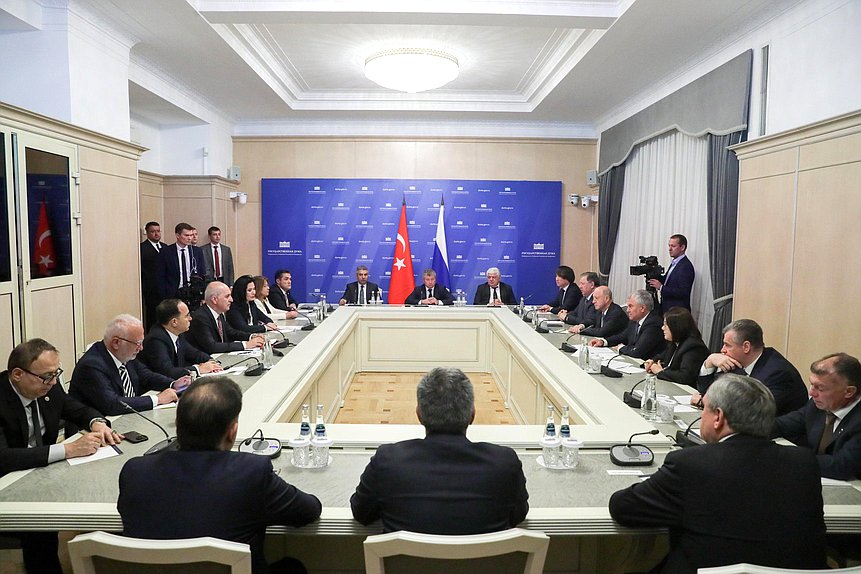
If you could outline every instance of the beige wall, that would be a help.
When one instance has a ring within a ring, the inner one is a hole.
[[[236,242],[238,256],[245,262],[256,262],[258,269],[261,265],[260,208],[260,179],[265,178],[361,178],[531,180],[563,181],[563,197],[559,200],[562,213],[562,262],[573,266],[576,271],[597,270],[597,206],[585,209],[568,205],[567,194],[598,194],[597,188],[590,188],[585,184],[586,171],[595,167],[596,142],[592,140],[537,140],[441,139],[413,140],[370,138],[264,138],[242,137],[234,139],[234,164],[241,167],[242,177],[239,189],[248,194],[248,205],[237,206],[238,236]]]
[[[766,343],[785,353],[806,378],[811,362],[828,353],[842,351],[858,356],[861,349],[861,309],[853,303],[861,282],[861,111],[848,115],[745,143],[734,148],[741,162],[734,309],[734,318],[751,317],[763,326]]]

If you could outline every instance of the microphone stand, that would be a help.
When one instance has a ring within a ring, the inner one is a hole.
[[[611,447],[610,454],[611,462],[619,466],[648,466],[652,464],[654,460],[654,454],[652,450],[646,446],[641,444],[632,444],[633,437],[641,435],[656,435],[660,432],[657,428],[652,430],[633,434],[629,437],[627,444],[618,444]]]
[[[623,402],[629,406],[633,408],[639,409],[641,406],[641,400],[636,397],[633,393],[636,387],[647,380],[643,378],[634,385],[630,390],[623,393]]]
[[[577,348],[572,346],[567,343],[573,337],[578,334],[572,334],[565,339],[560,346],[560,350],[566,353],[573,353],[577,352]]]
[[[693,426],[696,422],[700,421],[702,417],[700,416],[690,423],[684,431],[678,430],[676,433],[675,441],[677,445],[683,448],[691,446],[698,446],[705,443],[701,438],[696,435],[691,435],[690,432]]]
[[[176,436],[172,437],[169,434],[160,424],[145,416],[125,402],[120,400],[120,404],[126,409],[154,425],[160,429],[164,434],[166,438],[149,448],[144,454],[144,456],[158,453],[167,450],[177,450],[179,445]]]

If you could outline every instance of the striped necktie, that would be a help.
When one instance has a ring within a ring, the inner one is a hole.
[[[126,397],[132,397],[136,396],[127,369],[124,365],[120,365],[119,370],[123,386],[123,392]]]

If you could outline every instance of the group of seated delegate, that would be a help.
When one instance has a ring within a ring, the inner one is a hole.
[[[582,273],[574,288],[574,271],[564,265],[557,270],[558,296],[547,305],[577,332],[594,337],[589,344],[615,346],[661,378],[698,387],[694,400],[703,410],[701,433],[706,445],[669,453],[662,467],[648,480],[612,495],[609,513],[622,525],[670,527],[672,544],[662,572],[694,572],[700,567],[743,562],[782,567],[815,568],[823,566],[825,537],[820,478],[861,478],[861,410],[858,406],[861,362],[845,353],[830,354],[811,365],[809,397],[799,372],[775,350],[764,346],[761,327],[749,318],[728,324],[720,353],[710,354],[688,309],[676,305],[660,314],[650,293],[636,291],[628,298],[626,317],[594,273]],[[61,373],[59,351],[47,341],[33,338],[15,347],[0,378],[0,475],[94,453],[100,446],[124,440],[104,417],[153,408],[182,396],[175,411],[180,450],[129,460],[121,472],[118,506],[126,535],[147,538],[215,537],[251,544],[255,572],[304,572],[302,564],[288,558],[267,566],[261,547],[266,526],[280,524],[300,526],[316,520],[322,511],[319,499],[288,484],[274,472],[270,460],[233,451],[242,394],[228,377],[191,378],[222,369],[211,354],[260,347],[271,322],[254,313],[296,313],[288,275],[278,273],[272,290],[264,278],[237,279],[232,289],[220,280],[207,283],[202,304],[193,312],[178,298],[163,299],[156,307],[157,322],[145,336],[142,322],[128,314],[115,317],[74,368],[68,395],[57,382]],[[464,436],[475,415],[472,383],[459,369],[435,368],[423,378],[417,389],[417,414],[427,437],[378,447],[350,500],[354,518],[365,525],[380,519],[384,531],[407,530],[438,534],[473,534],[506,529],[522,522],[528,511],[528,495],[520,458],[508,447],[472,442]],[[27,572],[60,573],[56,533],[20,532]],[[492,268],[473,301],[485,305],[513,305],[514,296]],[[369,301],[377,288],[362,267],[344,295],[343,303]],[[445,295],[428,272],[414,294],[419,304],[444,305]],[[172,513],[152,513],[152,483],[171,483]],[[67,424],[67,437],[82,433],[73,441],[56,445],[61,420]],[[770,438],[786,437],[802,448],[778,446]]]

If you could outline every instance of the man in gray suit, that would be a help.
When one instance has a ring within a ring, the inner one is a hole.
[[[232,254],[230,247],[221,244],[221,229],[215,226],[208,228],[209,244],[202,247],[207,281],[219,281],[231,286],[234,284],[234,268]]]

